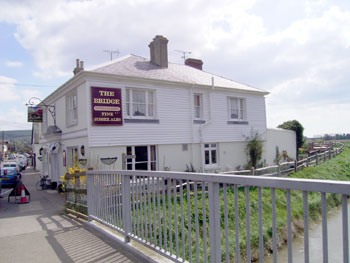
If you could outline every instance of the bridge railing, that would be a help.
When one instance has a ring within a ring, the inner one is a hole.
[[[349,261],[348,220],[347,198],[350,193],[350,182],[312,180],[285,178],[261,177],[231,175],[170,172],[122,171],[88,171],[88,212],[89,220],[95,220],[111,227],[123,234],[127,243],[131,239],[139,242],[176,262],[248,262],[259,259],[262,263],[266,249],[273,252],[274,262],[277,262],[277,249],[283,238],[287,239],[289,262],[292,262],[293,213],[299,209],[303,210],[304,234],[304,248],[305,262],[309,262],[309,219],[316,209],[322,211],[322,241],[324,262],[328,261],[327,208],[327,204],[337,197],[342,206],[343,259],[345,263]],[[286,237],[279,235],[286,229]]]

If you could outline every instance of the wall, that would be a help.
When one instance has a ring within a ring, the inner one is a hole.
[[[118,88],[122,89],[123,119],[127,118],[126,113],[126,108],[125,87],[145,88],[156,91],[156,100],[157,114],[156,118],[160,123],[124,123],[123,126],[91,126],[91,107],[88,103],[86,110],[88,118],[89,128],[89,145],[92,147],[111,146],[134,145],[157,144],[170,144],[199,143],[201,140],[200,132],[201,124],[193,124],[193,93],[202,93],[204,105],[204,118],[207,122],[211,120],[202,130],[202,138],[204,142],[233,142],[244,141],[252,128],[262,133],[266,132],[265,100],[264,96],[245,93],[240,93],[236,91],[222,90],[217,89],[213,90],[176,86],[153,84],[150,82],[147,84],[137,84],[133,82],[114,82],[105,80],[103,81],[92,80],[87,82],[86,90],[90,94],[90,86],[107,87]],[[248,124],[228,124],[228,96],[239,97],[243,97],[246,99],[247,107]],[[90,101],[89,95],[86,101]]]
[[[296,133],[293,131],[281,129],[267,129],[266,136],[267,140],[264,145],[264,148],[263,159],[265,159],[268,165],[275,165],[274,161],[276,157],[276,146],[278,146],[280,154],[281,153],[285,151],[287,152],[289,157],[293,159],[297,158],[296,157]]]

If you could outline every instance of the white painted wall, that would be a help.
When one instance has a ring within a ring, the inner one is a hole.
[[[193,93],[202,93],[204,105],[204,117],[206,121],[212,121],[203,128],[203,142],[232,142],[243,141],[245,136],[249,135],[251,129],[253,128],[263,134],[266,130],[265,97],[246,93],[240,93],[232,91],[215,90],[211,91],[186,87],[172,86],[161,86],[154,84],[150,84],[116,83],[97,81],[88,81],[86,88],[89,94],[91,86],[109,87],[120,88],[122,92],[123,117],[127,119],[126,112],[126,107],[125,88],[130,87],[150,89],[156,91],[157,117],[160,123],[124,123],[123,126],[91,126],[91,107],[88,102],[86,113],[89,123],[89,143],[90,147],[133,145],[158,144],[168,144],[199,143],[201,140],[199,129],[200,131],[201,124],[193,124]],[[228,96],[235,97],[242,97],[246,99],[247,105],[247,118],[248,124],[228,124]],[[208,106],[211,105],[211,114]],[[89,95],[87,101],[91,101]]]
[[[268,165],[275,165],[274,161],[276,157],[276,146],[280,147],[279,148],[279,152],[281,153],[286,150],[289,156],[290,157],[294,159],[296,158],[296,133],[293,131],[282,129],[272,129],[268,128],[266,132],[266,136],[267,140],[265,143],[264,148],[263,159],[265,159]]]

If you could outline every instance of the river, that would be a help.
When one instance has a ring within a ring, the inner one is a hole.
[[[341,207],[334,209],[328,212],[328,218],[327,222],[328,232],[328,262],[333,263],[339,263],[343,262],[342,221],[342,212]],[[309,229],[309,247],[310,263],[316,263],[323,262],[322,235],[322,223],[320,222],[317,224],[313,224]],[[304,261],[304,240],[303,235],[296,237],[293,241],[293,262],[299,263]],[[286,246],[278,251],[277,262],[288,262],[288,247]],[[265,256],[264,263],[273,263],[273,255]],[[348,214],[350,210],[350,206],[348,202]],[[349,218],[348,216],[348,225],[350,226]],[[348,235],[350,238],[350,230]]]

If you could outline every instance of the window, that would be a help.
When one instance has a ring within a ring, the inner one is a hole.
[[[127,170],[156,170],[156,146],[154,145],[149,145],[147,146],[128,146],[126,147],[127,155],[126,164]]]
[[[202,98],[202,94],[194,94],[194,117],[195,119],[199,119],[203,118],[203,107]]]
[[[216,143],[212,143],[210,144],[206,144],[204,145],[204,149],[205,165],[217,165],[217,145]]]
[[[127,115],[128,117],[139,118],[155,118],[155,106],[154,91],[150,90],[136,89],[127,89],[126,92],[126,99]]]
[[[228,103],[229,101],[229,119],[236,120],[245,120],[246,118],[246,112],[245,99],[241,98],[238,98],[230,97]]]
[[[67,126],[69,126],[77,124],[78,120],[78,114],[77,97],[77,93],[75,90],[74,92],[70,94],[66,97],[67,107]]]

